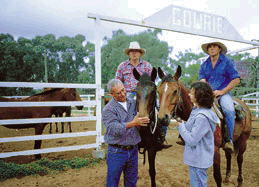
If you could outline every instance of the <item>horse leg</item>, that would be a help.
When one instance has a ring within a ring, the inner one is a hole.
[[[50,123],[49,122],[50,126],[49,132],[51,135],[52,131],[52,124]]]
[[[250,133],[248,134],[241,134],[240,138],[239,138],[237,146],[238,146],[238,153],[237,160],[239,171],[238,180],[237,178],[238,182],[238,186],[241,187],[243,182],[242,173],[242,167],[243,159],[243,155],[246,150],[246,141],[248,138],[250,134]]]
[[[35,135],[41,135],[43,132],[44,128],[46,124],[40,123],[42,124],[37,124],[35,127]],[[41,147],[42,140],[35,140],[34,150],[35,149],[40,149]],[[36,160],[42,159],[41,158],[41,154],[36,154],[35,156]]]
[[[66,111],[66,117],[70,117],[71,115],[71,107],[68,107]],[[71,123],[72,122],[68,122],[70,133],[72,132]]]
[[[151,187],[156,187],[155,177],[156,173],[155,168],[155,162],[156,152],[155,147],[150,148],[148,150],[148,154],[149,168],[149,172],[151,179]]]
[[[61,122],[62,126],[62,132],[60,133],[64,133],[64,122]]]
[[[225,151],[225,155],[227,160],[227,164],[226,177],[224,182],[227,183],[229,183],[229,181],[231,174],[231,157],[232,157],[230,152],[226,150]]]
[[[215,181],[217,185],[217,187],[221,187],[222,183],[222,178],[220,170],[220,156],[219,147],[215,146],[214,161],[213,165],[214,173],[213,173]]]
[[[72,122],[68,122],[70,131],[70,134],[72,132],[71,123]]]

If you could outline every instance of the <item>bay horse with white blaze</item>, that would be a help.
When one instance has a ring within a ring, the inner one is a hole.
[[[144,165],[145,163],[145,156],[146,150],[148,153],[149,168],[149,172],[151,179],[151,186],[154,187],[156,186],[155,177],[156,172],[155,169],[155,159],[159,146],[158,141],[159,133],[160,128],[157,123],[156,100],[156,88],[155,81],[157,74],[156,68],[153,68],[150,78],[147,73],[141,76],[136,69],[133,69],[133,74],[135,78],[139,81],[136,88],[136,102],[137,102],[136,106],[139,113],[139,117],[149,117],[150,121],[147,127],[140,127],[139,131],[141,138],[141,142],[138,144],[139,150],[140,153],[144,154]],[[143,147],[144,151],[142,152],[140,151]]]
[[[179,79],[181,75],[181,68],[179,65],[174,76],[170,75],[165,76],[161,68],[158,68],[158,74],[162,81],[158,88],[158,92],[160,97],[160,106],[158,114],[158,121],[164,125],[168,126],[171,118],[180,117],[182,120],[187,121],[192,110],[193,106],[188,95],[190,91],[184,85]],[[237,161],[239,170],[238,181],[238,186],[241,186],[243,180],[242,175],[242,171],[243,155],[246,149],[246,142],[250,135],[252,127],[251,120],[251,113],[249,109],[245,103],[238,99],[233,98],[245,109],[245,119],[236,118],[235,122],[235,126],[233,140],[235,151],[237,155]],[[222,131],[226,125],[225,123],[225,119],[221,119],[221,127],[217,126],[214,135],[214,139],[215,147],[213,169],[214,167],[214,177],[217,187],[221,187],[222,183],[222,179],[220,169],[220,155],[219,148],[222,148]],[[227,161],[227,168],[225,182],[229,182],[230,175],[231,171],[231,153],[225,150],[225,154]]]
[[[49,106],[51,107],[0,107],[0,119],[14,119],[37,118],[44,118],[51,117],[53,113],[53,111],[55,111],[57,107],[53,106]],[[76,89],[72,88],[57,88],[48,91],[25,98],[16,100],[7,98],[0,97],[0,102],[14,102],[20,101],[18,102],[39,101],[77,101],[77,93]],[[4,127],[12,129],[16,129],[33,128],[35,129],[35,135],[41,135],[47,123],[40,123],[36,124],[21,124],[7,125],[3,125]],[[35,149],[40,149],[42,141],[43,140],[35,140],[34,150]],[[37,158],[35,159],[40,159],[42,155],[38,154],[34,156]],[[82,109],[84,107],[82,106],[77,106],[78,109]]]

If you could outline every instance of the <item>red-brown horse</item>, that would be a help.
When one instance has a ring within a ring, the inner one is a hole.
[[[170,75],[165,76],[161,68],[158,68],[158,74],[162,81],[158,88],[158,92],[160,97],[160,105],[158,115],[158,122],[165,125],[169,125],[170,119],[173,118],[180,117],[182,120],[187,121],[192,110],[193,106],[188,95],[190,91],[184,85],[179,79],[181,75],[181,68],[179,65],[174,76]],[[246,142],[250,135],[252,127],[251,122],[251,113],[249,109],[245,103],[238,99],[234,99],[244,108],[246,115],[245,119],[241,120],[240,119],[235,121],[235,125],[233,141],[236,154],[238,154],[237,161],[239,169],[238,182],[239,186],[241,186],[243,181],[242,174],[242,169],[243,155],[246,149]],[[220,169],[220,154],[219,150],[222,146],[221,128],[218,125],[214,133],[215,145],[214,162],[213,166],[214,170],[214,178],[216,182],[218,187],[221,187],[222,179]],[[225,151],[227,162],[227,167],[225,183],[229,181],[231,169],[231,153]],[[225,121],[224,118],[221,122],[221,127],[225,126]]]
[[[71,112],[72,108],[71,106],[65,106],[63,107],[59,106],[61,107],[56,107],[56,110],[53,111],[53,113],[55,116],[56,117],[63,117],[64,112],[65,113],[67,118],[71,116]],[[82,101],[82,100],[80,96],[76,90],[76,100],[78,101]],[[61,133],[64,133],[64,122],[61,122],[61,126],[62,128]],[[69,131],[72,132],[71,122],[68,122],[69,127]],[[50,90],[53,88],[46,88],[41,92],[45,92]],[[49,133],[52,133],[52,123],[50,123],[50,126]],[[56,123],[56,133],[58,133],[58,124],[56,121],[55,125]]]
[[[53,112],[58,108],[54,106],[52,107],[0,107],[0,119],[15,119],[36,118],[44,118],[51,117],[53,113]],[[75,89],[65,88],[55,88],[57,89],[50,90],[30,97],[19,99],[12,99],[0,97],[0,102],[8,102],[19,101],[23,102],[34,101],[77,101],[78,95],[77,91]],[[41,135],[47,123],[40,123],[38,124],[25,124],[5,125],[2,126],[13,129],[34,128],[35,128],[35,135]],[[36,140],[35,142],[34,149],[40,149],[42,141],[43,140]],[[38,154],[40,155],[35,155],[36,159],[40,159],[42,155]],[[78,109],[82,109],[84,107],[79,105]]]

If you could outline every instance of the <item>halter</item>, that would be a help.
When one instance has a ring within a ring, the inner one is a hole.
[[[177,114],[177,110],[183,111],[182,110],[180,106],[181,98],[180,100],[181,96],[181,88],[179,82],[173,79],[174,78],[170,75],[163,77],[162,82],[176,82],[178,87],[178,93],[179,91],[178,97],[176,102],[171,105],[175,105],[174,110],[172,112],[171,117],[172,115],[171,119],[174,118],[172,119],[180,118]]]
[[[155,120],[155,123],[154,121],[150,121],[150,123],[148,124],[150,128],[151,133],[154,134],[157,126],[157,112],[158,114],[156,107],[156,98],[155,98],[152,106],[151,111],[149,115],[149,118],[152,119],[153,119],[154,116]],[[155,93],[156,91],[156,86],[154,82],[148,80],[144,81],[147,83],[151,83],[155,88]],[[136,108],[139,113],[138,106],[139,106],[138,99],[136,99]],[[154,128],[152,131],[152,126],[154,126]]]

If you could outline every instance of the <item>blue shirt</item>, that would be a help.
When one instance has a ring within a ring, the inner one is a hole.
[[[184,164],[191,166],[201,168],[209,168],[213,164],[214,152],[214,132],[216,129],[216,123],[220,123],[219,119],[212,109],[202,108],[197,108],[195,105],[187,122],[180,124],[178,128],[180,134],[185,141],[184,152],[184,160],[183,158]]]
[[[215,90],[221,90],[225,88],[233,79],[238,78],[240,77],[238,72],[235,67],[233,60],[229,58],[222,54],[221,53],[214,68],[212,67],[211,58],[209,57],[201,66],[199,72],[199,80],[204,79],[210,84],[214,91]]]
[[[133,120],[137,113],[136,106],[136,101],[133,99],[127,98],[127,112],[124,107],[113,98],[112,99],[104,108],[102,112],[102,120],[106,128],[106,132],[104,136],[104,141],[109,144],[130,145],[135,145],[139,143],[141,139],[140,136],[138,129],[135,127],[133,127],[129,129],[126,128],[126,124],[129,122]]]

